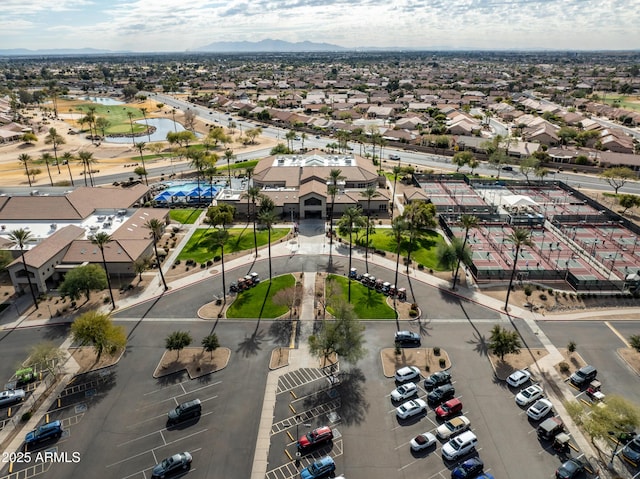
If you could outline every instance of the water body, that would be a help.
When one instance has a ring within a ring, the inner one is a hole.
[[[79,98],[80,100],[84,100],[103,105],[119,105],[126,104],[122,101],[121,101],[108,97],[96,97],[87,96]]]
[[[159,118],[149,118],[146,122],[143,120],[138,120],[135,122],[144,125],[148,123],[149,127],[155,127],[155,131],[150,136],[150,141],[154,142],[159,141],[166,141],[167,134],[174,131],[179,132],[186,130],[180,123],[176,122],[174,127],[173,119]],[[110,143],[131,143],[132,141],[131,136],[127,137],[108,137],[103,141]],[[136,136],[136,142],[149,142],[149,136],[145,133]],[[196,134],[198,137],[202,135]]]

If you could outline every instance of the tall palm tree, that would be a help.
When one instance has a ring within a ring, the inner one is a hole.
[[[260,223],[264,225],[267,229],[268,233],[268,249],[269,271],[269,276],[270,282],[272,279],[272,273],[271,250],[271,231],[273,226],[277,219],[275,213],[273,209],[267,209],[262,211],[261,211],[258,217]]]
[[[78,160],[82,163],[84,171],[84,178],[85,186],[87,186],[87,176],[89,177],[90,183],[92,187],[94,186],[92,174],[91,169],[91,165],[97,161],[93,157],[93,153],[85,151],[79,151],[78,154]]]
[[[258,186],[250,186],[244,194],[247,199],[247,217],[251,217],[253,221],[253,231],[255,254],[257,258],[258,252],[257,246],[256,225],[256,221],[257,217],[256,213],[257,203],[261,196],[261,188]],[[252,215],[249,215],[249,205],[250,201],[253,205],[253,210]]]
[[[187,151],[187,158],[191,160],[190,165],[196,169],[196,174],[198,190],[198,198],[200,203],[200,194],[201,196],[200,187],[200,179],[202,175],[204,169],[207,165],[206,157],[204,152],[200,150],[191,150],[191,149]]]
[[[31,239],[31,233],[27,230],[20,228],[21,229],[14,230],[9,233],[8,238],[12,243],[18,246],[21,252],[21,257],[23,264],[23,269],[24,273],[27,278],[31,295],[34,303],[36,311],[39,307],[33,284],[32,284],[30,275],[28,271],[24,254],[25,252],[25,246]]]
[[[395,199],[396,189],[397,179],[399,175],[403,172],[403,168],[399,165],[397,165],[393,167],[394,182],[393,185],[393,190],[391,202],[391,218],[393,219],[395,208]]]
[[[142,112],[144,120],[145,120],[146,127],[147,129],[148,141],[151,142],[150,133],[149,127],[146,115],[147,111],[147,108],[143,107],[139,109]]]
[[[173,122],[174,128],[174,132],[177,133],[177,127],[175,118],[176,110],[174,107],[171,111]]]
[[[423,235],[426,230],[435,228],[437,224],[435,217],[435,205],[421,201],[414,201],[405,208],[403,215],[407,223],[409,235],[409,245],[407,253],[407,257],[406,272],[409,273],[409,266],[411,262],[410,256],[416,240]]]
[[[215,165],[216,161],[212,159],[211,155],[206,155],[206,165],[203,171],[204,177],[209,180],[209,204],[213,204],[213,180],[217,175],[217,169]]]
[[[110,297],[112,305],[112,309],[115,309],[116,307],[111,285],[110,276],[107,266],[104,250],[107,244],[111,242],[112,240],[111,236],[105,232],[97,232],[91,240],[92,244],[97,245],[101,252],[102,260],[106,275],[107,279]]]
[[[332,256],[333,234],[333,217],[334,211],[335,197],[338,192],[338,182],[346,178],[341,175],[342,170],[338,169],[331,169],[329,175],[329,180],[328,193],[331,197],[331,206],[329,215],[330,231],[330,245],[329,243],[330,262],[331,264]]]
[[[228,241],[229,237],[229,233],[226,229],[222,228],[214,232],[211,236],[212,244],[215,246],[220,248],[221,264],[222,283],[223,289],[223,304],[227,305],[226,304],[226,293],[227,293],[225,276],[224,253],[224,246]]]
[[[143,153],[142,153],[146,148],[146,143],[144,142],[138,142],[134,144],[137,149],[138,149],[144,172],[145,179],[145,183],[148,187],[148,176],[144,159]]]
[[[132,139],[132,144],[135,148],[135,137],[133,125],[133,119],[134,115],[132,111],[127,111],[127,117],[129,118],[130,124],[131,133]]]
[[[369,236],[371,221],[371,209],[370,207],[371,199],[380,196],[377,190],[374,186],[369,186],[363,190],[359,195],[367,200],[367,209],[366,216],[367,214],[366,225],[365,254],[365,259],[366,271],[368,274],[368,256],[369,240]]]
[[[388,233],[393,239],[396,244],[396,260],[395,275],[394,284],[396,288],[396,294],[393,295],[394,301],[394,308],[395,310],[398,286],[399,263],[401,248],[402,241],[404,240],[407,230],[407,225],[405,220],[402,216],[398,216],[392,220],[391,231]]]
[[[165,226],[165,224],[160,220],[156,218],[152,218],[147,221],[144,225],[144,227],[150,230],[152,234],[154,250],[156,258],[156,262],[158,266],[158,268],[165,291],[169,289],[168,288],[162,269],[162,267],[158,253],[157,246],[157,242],[162,236]]]
[[[224,153],[224,156],[226,160],[227,164],[229,186],[230,189],[231,187],[231,177],[230,160],[235,158],[235,156],[232,149],[226,149]]]
[[[508,305],[512,284],[514,279],[520,250],[524,246],[532,247],[531,234],[531,230],[523,228],[514,228],[511,234],[507,236],[506,240],[515,246],[515,255],[513,259],[513,264],[505,302],[504,309],[506,312],[508,309]]]
[[[57,150],[59,146],[65,143],[65,139],[59,134],[55,128],[51,127],[48,131],[48,135],[45,138],[45,144],[52,144],[53,147],[55,160],[58,171],[58,174],[60,174],[60,167],[58,159]]]
[[[464,252],[468,241],[469,232],[472,228],[476,228],[479,224],[479,220],[476,216],[472,215],[461,215],[460,221],[465,231],[464,241],[463,242],[461,251]],[[458,256],[457,263],[453,281],[452,290],[455,290],[455,288],[458,276],[459,270],[461,264],[462,256]]]
[[[63,163],[67,162],[66,163],[68,169],[70,180],[72,186],[75,186],[74,183],[70,166],[71,161],[75,160],[74,159],[73,155],[69,152],[65,152],[62,156]]]
[[[51,186],[54,186],[53,182],[49,165],[49,161],[53,158],[50,154],[45,152],[41,154],[41,160],[44,161],[50,181]]]
[[[355,229],[364,226],[365,220],[362,214],[362,210],[358,207],[348,207],[338,222],[338,227],[343,231],[348,232],[349,236],[349,263],[348,267],[350,273],[352,265],[352,235]],[[348,278],[348,303],[351,299],[351,276],[349,273]]]
[[[29,185],[30,188],[32,186],[32,184],[29,171],[29,164],[32,160],[31,156],[25,153],[23,153],[18,156],[18,161],[23,165],[25,169],[25,173],[28,179]]]

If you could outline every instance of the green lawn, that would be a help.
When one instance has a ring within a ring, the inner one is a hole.
[[[170,220],[176,221],[182,224],[193,224],[197,219],[203,210],[204,209],[174,209],[170,210]]]
[[[372,289],[367,288],[360,283],[352,280],[351,285],[351,303],[353,304],[355,313],[358,318],[365,319],[395,319],[396,315],[394,310],[386,304],[386,296]],[[335,280],[340,285],[341,295],[346,302],[348,295],[348,278],[341,276],[333,275],[329,275],[326,281]],[[330,306],[327,311],[332,312]]]
[[[414,263],[422,264],[428,269],[439,271],[443,270],[438,265],[436,251],[439,244],[444,242],[444,238],[439,233],[429,230],[423,234],[423,236],[414,242],[411,258]],[[374,232],[370,233],[369,238],[371,244],[370,249],[375,249],[395,253],[397,250],[395,240],[391,235],[391,228],[378,228]],[[401,256],[406,257],[410,240],[405,239],[401,244],[400,252]],[[364,245],[365,235],[361,231],[358,238],[358,244]],[[344,235],[343,240],[348,240],[348,235]],[[401,259],[401,268],[403,264]]]
[[[230,170],[241,169],[245,169],[251,167],[255,167],[259,160],[248,160],[250,161],[245,161],[238,163],[230,163],[229,167],[228,169],[226,163],[222,166],[217,167],[218,172]],[[223,154],[219,156],[219,161],[227,162]],[[230,160],[233,161],[235,160]]]
[[[94,103],[88,103],[79,105],[73,108],[73,112],[87,114],[89,111],[89,107],[94,107],[96,116],[105,118],[110,122],[110,126],[105,130],[107,135],[112,134],[127,133],[131,133],[131,123],[128,116],[128,112],[132,112],[133,129],[134,133],[138,133],[146,131],[146,126],[143,121],[142,124],[135,123],[136,120],[143,120],[144,117],[140,109],[122,105],[102,105]],[[88,123],[83,126],[88,129]]]
[[[214,228],[198,228],[180,253],[177,259],[183,260],[192,259],[199,263],[205,262],[220,254],[219,247],[211,245],[210,236],[218,229]],[[224,247],[225,254],[254,249],[253,229],[251,224],[245,228],[232,228],[228,230],[230,235],[229,240]],[[284,237],[291,230],[284,228],[272,229],[271,234],[271,239],[273,243]],[[257,242],[259,247],[267,244],[268,240],[268,234],[267,230],[257,231]]]
[[[636,111],[640,111],[640,96],[636,96],[632,95],[631,96],[621,95],[614,95],[606,94],[606,104],[613,106],[617,106],[629,110]]]
[[[272,281],[266,280],[262,281],[256,286],[248,290],[238,293],[237,297],[227,310],[226,314],[228,318],[274,318],[284,315],[288,310],[288,306],[280,306],[273,303],[273,297],[278,291],[295,286],[295,279],[293,275],[289,274],[273,278]]]

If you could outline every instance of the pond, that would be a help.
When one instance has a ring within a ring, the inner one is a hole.
[[[123,101],[117,100],[113,98],[107,97],[96,97],[87,96],[78,98],[80,100],[84,100],[103,105],[121,105],[125,104]]]
[[[176,131],[179,132],[186,130],[181,124],[170,119],[162,118],[150,118],[146,120],[139,120],[135,122],[144,125],[148,122],[149,127],[155,127],[155,131],[150,136],[150,142],[162,141],[166,141],[167,133]],[[123,136],[121,137],[108,137],[103,141],[110,143],[131,143],[132,141],[131,136]],[[136,136],[137,141],[149,142],[149,136],[145,133]],[[196,134],[197,137],[202,135]]]

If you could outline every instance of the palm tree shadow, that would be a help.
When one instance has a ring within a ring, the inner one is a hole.
[[[466,343],[475,345],[474,350],[482,356],[488,357],[489,345],[486,337],[482,334],[480,332],[475,325],[468,315],[464,306],[464,302],[460,302],[460,307],[464,315],[473,329],[474,329],[474,337]]]
[[[430,319],[424,319],[417,318],[419,319],[413,320],[410,322],[415,322],[418,326],[418,333],[422,336],[431,336],[431,332],[433,329],[432,323]]]
[[[239,343],[238,348],[238,352],[242,354],[245,358],[250,356],[257,355],[258,351],[261,350],[261,344],[263,341],[264,332],[256,327],[253,333],[249,336],[245,336],[244,340]]]
[[[260,312],[258,316],[258,323],[256,326],[256,331],[257,329],[263,314],[269,294],[270,290],[272,286],[272,282],[270,280],[261,306]]]

